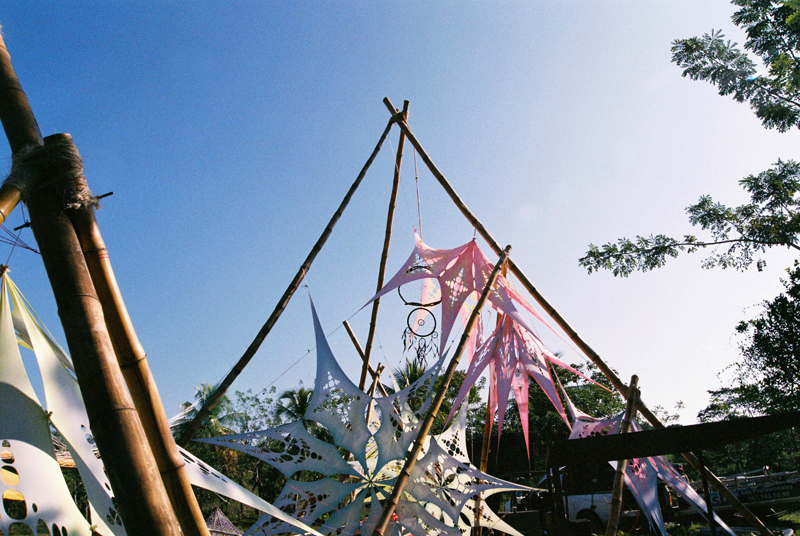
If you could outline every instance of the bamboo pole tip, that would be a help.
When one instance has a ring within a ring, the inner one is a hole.
[[[57,133],[48,136],[44,138],[44,143],[56,143],[64,141],[72,141],[72,136],[67,133]]]
[[[4,264],[0,264],[0,277],[2,276],[9,271],[9,266]]]

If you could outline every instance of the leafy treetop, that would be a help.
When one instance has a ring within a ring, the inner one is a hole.
[[[713,200],[711,196],[702,196],[696,204],[687,207],[690,223],[710,233],[710,238],[703,240],[689,233],[677,239],[662,234],[621,239],[601,246],[590,244],[587,253],[579,261],[590,273],[601,268],[610,270],[617,276],[629,276],[634,270],[647,271],[663,266],[668,258],[714,246],[714,252],[704,262],[704,267],[747,269],[754,261],[760,270],[765,262],[757,256],[772,246],[783,246],[797,250],[800,227],[798,189],[800,185],[800,165],[796,162],[779,160],[772,169],[740,179],[740,184],[751,196],[750,202],[737,207],[729,207]],[[731,17],[734,23],[746,31],[745,49],[760,59],[764,67],[761,73],[749,54],[737,48],[737,43],[726,41],[720,30],[703,36],[673,41],[672,61],[683,69],[683,76],[710,82],[717,87],[720,95],[729,95],[739,102],[748,102],[765,127],[785,132],[800,125],[800,0],[731,0],[740,9]]]

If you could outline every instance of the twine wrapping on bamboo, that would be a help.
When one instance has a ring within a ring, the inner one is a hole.
[[[86,182],[82,159],[79,152],[72,139],[67,133],[49,137],[47,144],[39,146],[35,145],[24,148],[13,155],[11,171],[2,186],[10,186],[20,191],[24,203],[37,192],[56,183],[63,201],[65,210],[76,209],[84,207],[100,208],[98,197],[93,196]]]

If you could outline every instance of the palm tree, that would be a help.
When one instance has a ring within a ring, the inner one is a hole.
[[[304,417],[310,407],[313,394],[313,390],[301,386],[298,388],[285,390],[279,397],[274,412],[276,419],[284,423],[296,421],[301,421],[307,430],[313,435],[319,439],[329,442],[333,441],[329,431],[312,420],[305,419]]]
[[[287,422],[303,420],[306,425],[311,421],[305,421],[304,417],[310,406],[310,403],[314,392],[301,386],[296,389],[289,389],[284,391],[279,397],[275,409],[275,416],[283,422]]]

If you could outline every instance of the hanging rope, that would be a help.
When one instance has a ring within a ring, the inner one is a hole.
[[[421,238],[422,236],[421,211],[421,207],[419,187],[419,180],[417,168],[417,152],[415,148],[414,153],[415,179],[416,185],[416,190],[418,210],[418,214],[419,234]]]
[[[11,257],[17,247],[31,251],[39,255],[39,252],[23,241],[20,237],[23,227],[29,226],[29,223],[25,217],[24,212],[24,206],[22,206],[23,216],[26,222],[23,226],[17,228],[17,235],[15,233],[4,225],[0,224],[0,228],[5,234],[5,236],[0,235],[0,243],[8,244],[12,246],[11,250],[4,264],[9,266]]]

